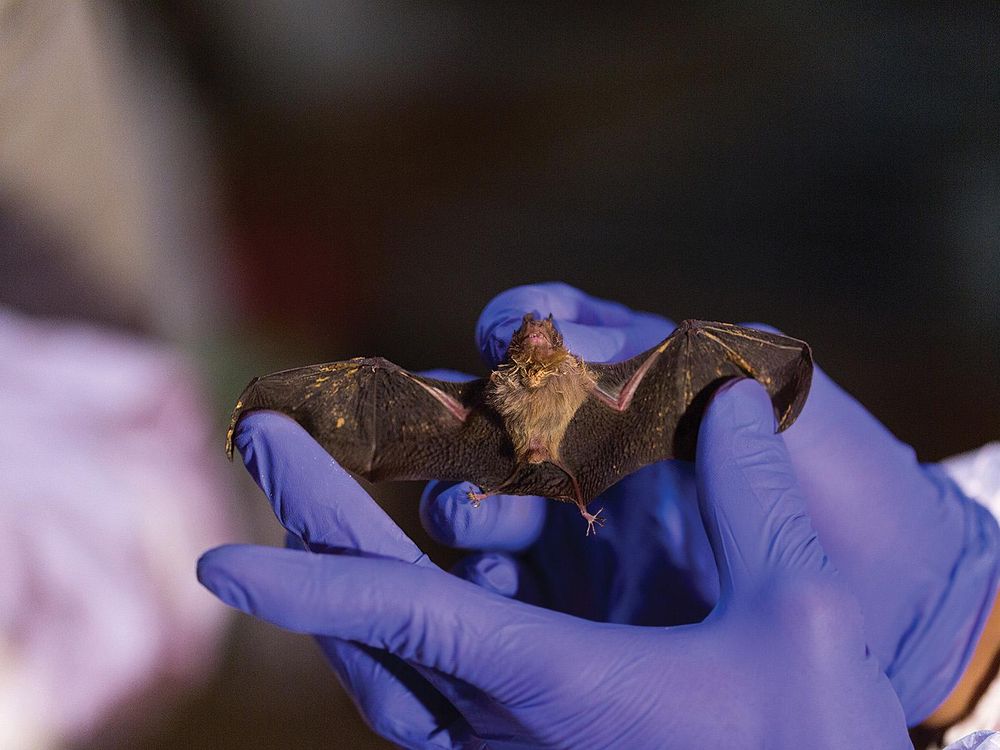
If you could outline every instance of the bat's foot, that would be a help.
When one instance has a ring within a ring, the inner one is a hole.
[[[468,491],[467,496],[474,508],[478,508],[481,502],[495,493],[491,492],[476,492]]]
[[[596,530],[595,526],[600,527],[604,525],[605,519],[599,517],[604,508],[600,508],[595,514],[591,514],[584,509],[581,509],[581,514],[588,524],[587,530],[585,536],[596,535]]]

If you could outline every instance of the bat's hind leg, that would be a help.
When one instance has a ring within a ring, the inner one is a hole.
[[[513,482],[517,475],[516,469],[511,475],[495,488],[489,489],[481,487],[479,492],[470,491],[466,493],[469,500],[474,508],[478,508],[481,502],[489,497],[503,493],[503,490]]]
[[[473,492],[471,491],[467,492],[467,497],[474,508],[478,508],[482,501],[494,495],[499,494],[499,490],[491,490],[489,491]]]
[[[585,535],[588,536],[592,534],[596,535],[596,530],[595,525],[599,527],[604,525],[605,519],[599,517],[603,510],[603,508],[598,509],[596,513],[592,514],[588,512],[585,505],[578,505],[581,514],[588,524],[587,530]]]
[[[584,499],[579,483],[572,471],[571,471],[561,463],[551,462],[566,474],[571,481],[573,487],[574,493],[573,501],[577,504],[581,514],[588,524],[585,536],[596,535],[596,527],[604,526],[605,518],[600,518],[603,508],[598,509],[596,513],[592,514],[587,511],[587,503]]]

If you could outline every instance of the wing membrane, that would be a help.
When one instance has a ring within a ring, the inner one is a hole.
[[[467,480],[490,487],[509,477],[514,465],[513,448],[498,415],[484,403],[484,380],[455,383],[417,376],[382,358],[359,358],[351,360],[296,368],[253,379],[241,395],[232,414],[226,447],[227,453],[232,458],[232,434],[240,418],[250,411],[265,409],[280,411],[294,418],[343,466],[373,481],[392,479],[444,479]]]
[[[792,338],[725,323],[685,320],[664,342],[629,360],[613,364],[587,364],[597,379],[597,393],[580,407],[566,432],[560,451],[579,480],[584,497],[592,498],[625,475],[655,461],[673,458],[694,461],[698,430],[705,409],[716,388],[733,377],[753,377],[763,384],[772,398],[779,431],[788,428],[799,414],[808,394],[812,370],[811,351],[806,343]]]

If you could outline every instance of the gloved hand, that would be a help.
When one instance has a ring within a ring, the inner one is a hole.
[[[675,625],[701,621],[718,598],[718,576],[698,512],[693,463],[667,461],[648,466],[626,477],[593,501],[592,509],[603,508],[606,522],[594,538],[581,534],[581,518],[576,506],[538,497],[494,495],[474,508],[467,498],[471,483],[429,482],[421,499],[421,518],[428,533],[440,543],[453,547],[517,553],[518,570],[504,574],[519,579],[517,598],[592,620],[642,625]],[[588,361],[613,362],[635,356],[663,340],[675,326],[672,322],[655,315],[633,311],[617,303],[594,298],[564,284],[549,283],[511,289],[491,301],[480,316],[475,339],[485,362],[491,368],[503,359],[511,337],[526,312],[552,313],[569,350]],[[478,565],[490,565],[497,576],[499,567],[514,564],[509,558],[489,556],[483,564],[473,557],[457,573],[475,576]],[[471,377],[445,371],[424,373],[440,379],[466,380]]]
[[[911,448],[898,440],[818,368],[804,410],[795,424],[783,435],[822,544],[859,600],[864,613],[869,645],[893,683],[911,725],[917,724],[940,704],[961,676],[995,597],[1000,557],[1000,534],[992,514],[963,495],[937,466],[918,463]],[[536,498],[496,496],[474,509],[464,498],[468,485],[429,484],[422,503],[422,519],[431,536],[455,546],[517,552],[519,598],[601,621],[654,624],[697,621],[718,595],[713,561],[706,539],[692,511],[695,506],[691,465],[665,461],[629,476],[593,502],[608,518],[596,539],[584,537],[575,508]],[[634,355],[661,341],[674,326],[668,321],[588,296],[561,283],[512,288],[487,304],[477,327],[477,343],[491,367],[501,358],[524,313],[553,314],[570,350],[588,360],[617,361]],[[652,591],[669,591],[670,598],[649,596]]]
[[[865,645],[864,622],[856,600],[825,555],[814,532],[765,391],[752,380],[724,386],[710,404],[701,427],[696,464],[699,506],[721,579],[719,602],[702,624],[665,628],[597,623],[515,601],[434,569],[350,478],[285,416],[254,413],[241,423],[237,443],[286,527],[317,553],[237,545],[212,549],[199,561],[199,579],[224,602],[289,629],[357,642],[363,650],[384,649],[435,682],[414,684],[414,672],[396,672],[403,692],[386,692],[391,705],[379,707],[387,734],[403,723],[411,726],[404,743],[411,747],[569,748],[772,747],[779,748],[910,747],[900,705],[889,683]],[[463,716],[444,715],[451,728],[434,722],[442,693],[459,707]],[[346,675],[350,686],[359,673],[363,681],[387,675],[364,665]],[[365,556],[337,553],[346,547]]]

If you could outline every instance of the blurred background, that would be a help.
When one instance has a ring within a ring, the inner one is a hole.
[[[320,1],[291,3],[0,1],[0,468],[0,551],[6,579],[0,590],[0,746],[98,748],[386,747],[361,722],[309,639],[226,613],[193,579],[197,554],[220,541],[281,542],[278,526],[255,486],[223,458],[222,441],[231,404],[249,377],[285,367],[378,353],[412,370],[443,366],[482,374],[472,331],[481,306],[508,286],[560,278],[593,294],[672,317],[767,322],[811,343],[818,362],[927,461],[972,449],[1000,435],[1000,7],[995,3],[886,3],[876,12],[840,2],[637,4],[627,11],[583,4]],[[429,542],[417,522],[417,485],[387,485],[372,492],[439,563],[455,558]]]

